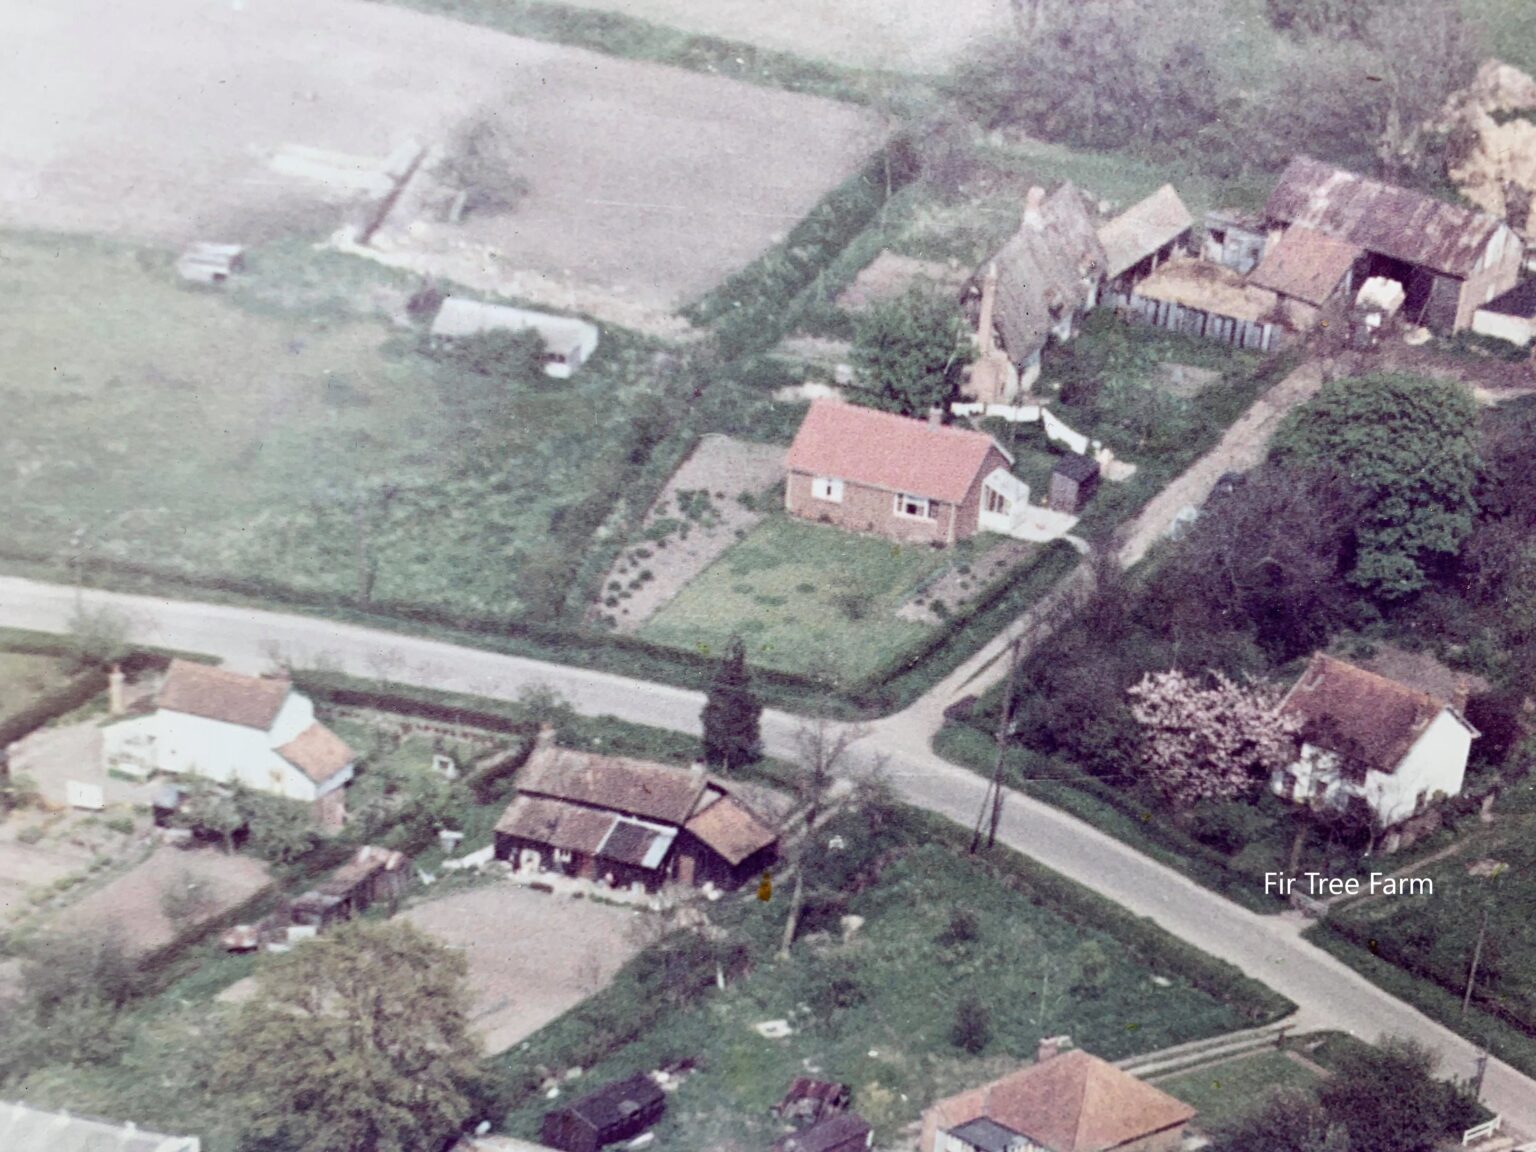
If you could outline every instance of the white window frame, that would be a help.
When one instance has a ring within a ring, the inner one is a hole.
[[[897,517],[928,522],[937,521],[938,515],[935,503],[929,499],[917,497],[902,493],[896,493],[893,511]],[[907,511],[909,504],[920,511]]]
[[[811,493],[814,499],[825,502],[842,503],[844,496],[844,484],[840,478],[816,476],[812,478]]]
[[[571,862],[572,858],[572,851],[555,847],[552,851],[552,859],[554,863],[561,864],[566,864]]]

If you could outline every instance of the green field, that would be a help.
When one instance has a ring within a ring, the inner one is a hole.
[[[896,619],[896,611],[923,579],[951,561],[945,551],[848,533],[835,528],[776,516],[766,520],[708,568],[646,624],[640,635],[645,639],[705,653],[720,652],[732,635],[741,635],[753,661],[763,666],[854,682],[867,677],[929,631],[926,625]]]
[[[1318,1074],[1281,1051],[1267,1050],[1196,1070],[1153,1079],[1152,1084],[1199,1110],[1196,1126],[1209,1130],[1257,1108],[1273,1091],[1286,1088],[1307,1089],[1319,1083]]]
[[[418,334],[386,323],[379,309],[399,310],[409,286],[365,261],[309,252],[301,245],[251,255],[249,273],[226,293],[185,287],[176,280],[167,256],[93,243],[11,235],[0,239],[0,294],[8,301],[0,348],[10,463],[0,484],[9,548],[55,563],[71,563],[76,552],[204,581],[248,581],[279,595],[356,596],[373,568],[369,600],[502,619],[521,608],[519,568],[562,544],[561,530],[580,524],[576,552],[621,496],[646,503],[638,488],[625,488],[653,447],[635,442],[643,404],[659,402],[639,344],[610,328],[594,362],[571,382],[537,381],[510,384],[432,361],[418,351]],[[653,412],[648,426],[657,439],[671,426]]]

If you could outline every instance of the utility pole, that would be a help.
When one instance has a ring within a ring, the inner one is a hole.
[[[1476,1069],[1472,1083],[1475,1101],[1481,1104],[1481,1095],[1484,1078],[1490,1054],[1485,1045],[1480,1051],[1476,1059]]]
[[[1003,809],[1005,759],[1013,712],[1016,678],[1022,650],[1022,636],[1014,638],[1009,653],[1010,664],[995,737],[996,751],[993,776],[984,797],[973,834],[969,853],[976,854],[981,848],[983,823],[987,826],[985,847],[990,851],[994,847]]]
[[[1470,1005],[1474,989],[1475,980],[1480,962],[1486,932],[1488,917],[1488,911],[1485,905],[1481,914],[1479,930],[1475,945],[1460,1014],[1464,1017]]]

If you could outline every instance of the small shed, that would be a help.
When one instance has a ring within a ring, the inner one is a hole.
[[[665,1111],[665,1096],[659,1087],[645,1074],[637,1074],[624,1080],[612,1082],[576,1100],[562,1108],[546,1113],[542,1122],[540,1142],[563,1152],[594,1152],[606,1145],[634,1137],[652,1126]]]
[[[1515,287],[1495,297],[1475,312],[1472,324],[1473,331],[1478,334],[1504,340],[1522,347],[1530,343],[1536,335],[1536,280],[1526,280]]]
[[[1059,458],[1051,473],[1048,501],[1052,510],[1075,515],[1085,506],[1096,490],[1100,479],[1101,471],[1098,461],[1087,455],[1069,454]]]
[[[363,846],[349,863],[315,889],[305,892],[290,904],[290,913],[295,924],[324,928],[363,912],[380,900],[397,900],[406,886],[409,860],[403,853],[374,846]]]
[[[773,1145],[774,1152],[862,1152],[872,1146],[873,1132],[870,1124],[856,1113],[843,1112],[782,1138]]]
[[[1261,215],[1224,209],[1207,212],[1204,223],[1204,237],[1201,252],[1203,258],[1223,265],[1243,275],[1252,271],[1264,257],[1268,236],[1267,228]]]
[[[851,1087],[846,1084],[819,1080],[798,1075],[792,1079],[784,1096],[772,1110],[780,1119],[797,1124],[813,1124],[845,1111],[851,1102]]]
[[[497,331],[535,331],[544,343],[544,373],[554,378],[567,379],[592,356],[598,346],[599,330],[595,325],[579,319],[478,301],[450,295],[443,302],[431,326],[430,335],[435,340],[450,340]]]
[[[186,249],[178,259],[176,266],[178,274],[185,280],[196,283],[209,284],[219,284],[244,268],[244,248],[236,244],[198,242]]]

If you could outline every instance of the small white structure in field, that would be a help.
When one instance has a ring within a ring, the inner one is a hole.
[[[173,660],[155,699],[154,712],[112,723],[103,729],[103,751],[108,771],[122,773],[135,767],[148,771],[201,776],[223,784],[237,782],[255,790],[310,803],[320,824],[337,828],[345,819],[344,787],[353,777],[356,753],[315,717],[313,703],[283,680],[254,677],[187,661]]]
[[[536,331],[544,343],[544,372],[553,378],[567,379],[592,356],[598,346],[599,330],[594,324],[578,319],[477,301],[462,297],[449,296],[443,302],[431,326],[431,336],[435,339],[454,339],[496,331]]]
[[[184,279],[195,283],[219,284],[235,273],[244,270],[243,247],[234,244],[199,242],[189,247],[179,258],[176,265],[177,272]]]
[[[1480,735],[1451,702],[1319,652],[1281,703],[1282,709],[1302,719],[1299,759],[1274,775],[1270,785],[1276,794],[1295,801],[1342,807],[1353,797],[1361,797],[1369,806],[1378,827],[1386,830],[1424,811],[1431,802],[1460,794],[1472,740]]]

